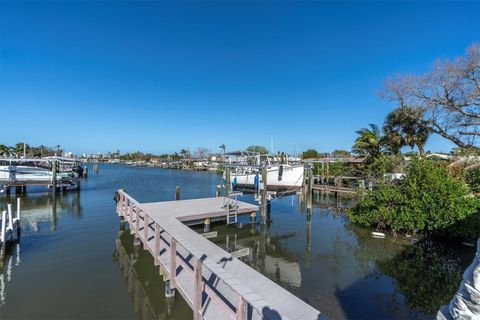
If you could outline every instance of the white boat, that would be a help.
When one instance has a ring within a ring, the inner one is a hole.
[[[250,155],[241,154],[242,159],[241,163],[231,163],[226,165],[230,170],[230,181],[234,189],[241,191],[246,190],[259,190],[263,188],[263,183],[262,172],[263,168],[267,168],[267,190],[272,191],[293,192],[298,191],[302,187],[304,171],[304,166],[300,164],[287,164],[279,163],[278,159],[269,155]],[[236,155],[239,153],[229,153],[232,154]]]
[[[282,164],[278,165],[273,165],[267,166],[267,191],[297,191],[301,188],[303,181],[304,169],[303,165],[293,165]],[[256,167],[238,167],[230,172],[230,181],[236,190],[240,190],[244,188],[249,189],[261,189],[264,182],[262,178],[262,168]]]
[[[4,159],[0,158],[0,185],[43,185],[51,183],[53,179],[53,174],[51,168],[51,159],[18,159],[14,158],[8,159]],[[66,172],[58,171],[56,174],[56,181],[74,185],[78,179],[78,174],[72,171]]]

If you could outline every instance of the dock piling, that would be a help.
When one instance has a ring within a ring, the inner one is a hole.
[[[13,223],[12,208],[11,204],[9,204],[7,205],[8,213],[8,218],[9,224],[8,226],[10,230],[13,230]]]
[[[6,223],[7,211],[3,210],[5,211],[2,211],[2,216],[1,227],[0,242],[0,246],[2,246],[2,248],[5,244],[6,234]]]
[[[19,198],[17,198],[17,217],[18,221],[20,221],[21,215],[21,199]]]
[[[256,212],[252,212],[250,215],[250,220],[253,225],[256,221]]]
[[[168,298],[173,298],[175,295],[175,289],[171,287],[171,283],[170,280],[166,280],[165,283],[165,297]]]
[[[180,196],[181,190],[180,186],[176,186],[175,196],[175,200],[178,200],[176,201],[180,200]]]
[[[267,168],[264,166],[262,169],[262,182],[263,188],[261,191],[261,208],[260,206],[261,212],[261,223],[264,224],[266,223],[267,215],[267,208],[266,204],[267,200]]]
[[[56,192],[57,186],[57,161],[53,161],[52,164],[52,188],[53,192]]]
[[[228,197],[230,193],[231,186],[230,175],[230,168],[226,167],[228,168],[225,168],[225,196]]]
[[[204,232],[210,232],[211,230],[211,220],[212,219],[208,218],[204,220]]]

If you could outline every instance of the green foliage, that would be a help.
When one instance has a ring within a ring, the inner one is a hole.
[[[267,154],[269,153],[267,149],[265,147],[256,145],[252,145],[247,148],[246,147],[246,151],[255,152],[262,154]]]
[[[405,169],[405,163],[404,159],[402,155],[384,155],[382,154],[375,159],[370,163],[367,164],[364,169],[364,174],[368,176],[373,178],[380,179],[387,173],[403,173]]]
[[[424,244],[421,246],[412,246],[408,247],[402,252],[391,260],[378,262],[377,265],[381,272],[395,279],[398,285],[398,290],[406,297],[406,302],[410,308],[428,314],[435,313],[441,305],[448,304],[450,300],[455,293],[462,278],[463,268],[455,252],[440,249],[428,244]]]
[[[329,165],[328,175],[331,176],[345,176],[354,175],[357,171],[353,166],[348,163],[342,162],[330,162]],[[326,169],[326,165],[324,165],[324,168],[322,172],[322,167],[320,163],[315,163],[313,169],[314,176],[315,175],[321,175],[326,176],[327,174]]]
[[[350,152],[346,150],[335,150],[331,153],[331,157],[338,158],[350,158],[352,156]]]
[[[317,158],[319,157],[319,152],[314,149],[308,149],[302,153],[302,159]]]
[[[363,128],[357,131],[358,136],[353,145],[352,150],[356,155],[366,158],[367,163],[374,162],[372,161],[382,154],[382,141],[383,137],[381,129],[377,125],[373,124],[369,124],[369,128]]]
[[[391,152],[399,154],[401,147],[408,145],[413,149],[416,145],[423,156],[424,152],[424,147],[430,134],[430,130],[423,119],[424,110],[417,108],[399,107],[387,115],[384,125],[385,139],[385,145],[390,146]]]
[[[480,156],[480,149],[476,148],[456,148],[452,151],[452,155],[457,156]]]
[[[476,193],[480,193],[480,166],[478,166],[473,168],[464,170],[462,175],[465,181],[469,186],[472,192]]]
[[[480,207],[480,199],[468,196],[469,188],[463,181],[453,178],[445,166],[426,160],[414,159],[406,171],[406,177],[394,183],[383,183],[376,189],[372,191],[366,191],[355,206],[348,210],[348,214],[352,222],[368,226],[378,226],[406,232],[427,232],[439,231],[451,226],[456,222],[475,214]]]

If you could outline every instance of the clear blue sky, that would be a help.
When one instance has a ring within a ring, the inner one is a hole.
[[[220,144],[225,143],[228,150],[244,148],[252,143],[269,146],[272,135],[275,149],[292,153],[294,144],[297,150],[311,148],[328,151],[338,148],[350,149],[356,130],[372,122],[380,124],[393,105],[379,98],[378,93],[384,79],[398,72],[423,72],[439,57],[451,58],[462,54],[471,43],[480,39],[480,2],[384,2],[247,3],[178,3],[101,1],[12,2],[1,0],[0,5],[1,49],[0,84],[0,143],[13,144],[18,141],[51,146],[58,144],[77,153],[116,150],[126,151],[169,152],[185,148],[207,147],[217,152]],[[449,150],[451,145],[440,138],[432,138],[427,148],[435,151]]]

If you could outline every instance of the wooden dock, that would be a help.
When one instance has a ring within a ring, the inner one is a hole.
[[[256,213],[258,206],[236,201],[232,209],[232,199],[223,197],[149,203],[140,203],[120,189],[118,195],[117,212],[129,225],[131,233],[142,242],[144,249],[149,251],[168,285],[178,291],[193,311],[194,319],[305,319],[319,319],[320,312],[233,256],[184,224],[189,221],[196,221],[204,219],[225,218],[234,210],[237,215]]]
[[[334,186],[319,184],[314,184],[312,187],[313,190],[318,190],[326,192],[342,193],[351,194],[355,194],[357,193],[357,189],[352,188],[348,187]]]

